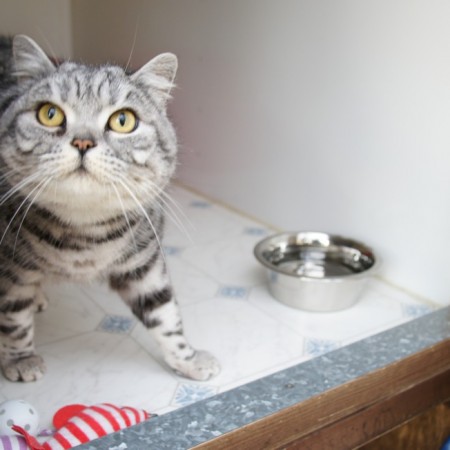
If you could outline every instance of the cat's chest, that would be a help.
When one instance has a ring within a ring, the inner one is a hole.
[[[116,260],[118,256],[124,253],[128,247],[128,243],[124,238],[121,242],[109,243],[101,245],[91,245],[82,250],[66,249],[56,249],[48,245],[40,243],[35,243],[35,248],[38,250],[45,261],[44,271],[52,275],[69,279],[76,281],[97,279],[107,272],[112,262]]]
[[[136,227],[135,223],[119,223],[82,229],[73,229],[66,227],[56,227],[42,222],[35,226],[28,226],[27,230],[29,241],[35,253],[39,257],[43,271],[48,274],[73,280],[92,280],[101,277],[116,260],[129,249]]]

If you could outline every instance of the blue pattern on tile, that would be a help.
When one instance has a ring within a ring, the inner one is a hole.
[[[100,324],[98,330],[111,333],[128,334],[132,330],[136,322],[134,318],[130,317],[114,315],[106,315]]]
[[[219,296],[223,297],[232,298],[241,298],[239,299],[247,298],[250,290],[244,287],[226,285],[228,286],[222,286],[219,290]]]
[[[244,228],[244,233],[248,235],[257,236],[265,236],[269,233],[268,232],[266,229],[259,227],[248,227]]]
[[[194,207],[192,208],[206,209],[211,207],[211,203],[210,203],[206,201],[202,200],[198,199],[200,200],[194,200],[190,202],[189,206]]]
[[[173,246],[165,246],[163,247],[164,253],[165,255],[170,256],[179,256],[181,253],[183,249],[181,247]]]
[[[404,317],[411,318],[415,318],[420,317],[424,315],[433,311],[433,308],[427,305],[421,304],[403,304],[402,307],[402,312]]]
[[[217,393],[217,388],[210,386],[193,384],[185,383],[180,383],[175,391],[174,404],[178,406],[186,406],[195,402],[211,397]]]
[[[320,339],[312,338],[307,338],[305,344],[305,350],[307,355],[314,356],[319,356],[339,348],[339,343],[334,341]]]

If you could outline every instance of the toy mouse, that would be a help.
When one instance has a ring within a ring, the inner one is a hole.
[[[61,450],[69,449],[92,440],[141,422],[151,417],[146,411],[130,407],[124,407],[120,408],[111,404],[104,403],[95,406],[71,405],[61,408],[55,415],[53,421],[56,431],[54,435],[48,440],[41,444],[25,429],[19,425],[13,425],[12,429],[24,437],[29,448],[33,450]]]

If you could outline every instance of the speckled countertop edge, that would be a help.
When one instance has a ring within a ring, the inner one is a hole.
[[[157,450],[184,450],[209,440],[321,393],[432,346],[442,341],[450,338],[450,307],[446,307],[409,322],[308,361],[175,411],[152,419],[146,422],[76,448],[82,450],[108,449]]]

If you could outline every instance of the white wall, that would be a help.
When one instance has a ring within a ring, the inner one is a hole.
[[[50,55],[65,58],[71,57],[72,53],[72,44],[71,21],[70,0],[0,0],[0,32],[3,34],[27,34],[38,42]]]
[[[283,229],[318,229],[345,234],[370,242],[384,259],[384,276],[395,283],[441,303],[450,303],[450,273],[448,261],[450,250],[450,32],[450,2],[431,0],[316,1],[312,0],[155,0],[151,1],[77,0],[72,3],[75,54],[91,61],[115,60],[125,62],[128,58],[136,30],[137,36],[132,62],[135,67],[159,51],[175,51],[180,57],[180,71],[173,109],[182,144],[179,177],[183,182]]]

